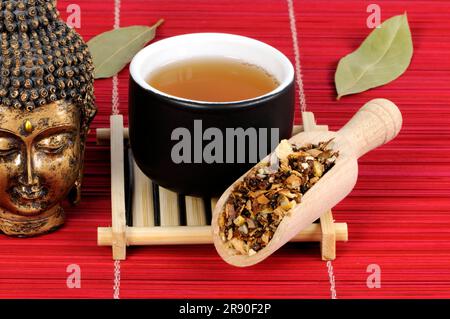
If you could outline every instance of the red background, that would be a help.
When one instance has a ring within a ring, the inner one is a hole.
[[[353,192],[333,210],[335,219],[349,224],[349,243],[338,243],[336,260],[332,262],[337,298],[450,298],[450,147],[448,143],[450,132],[450,3],[446,1],[377,1],[382,11],[382,20],[407,11],[414,42],[414,56],[409,69],[396,81],[385,86],[336,101],[333,77],[338,60],[356,48],[370,31],[366,25],[368,1],[318,1],[296,0],[294,5],[307,109],[314,112],[319,123],[338,130],[368,99],[380,97],[389,98],[400,107],[404,118],[404,126],[399,136],[392,142],[361,158],[359,180]],[[110,247],[96,247],[96,227],[110,225],[109,148],[95,145],[92,133],[86,159],[86,175],[81,206],[67,207],[68,219],[64,228],[52,234],[31,239],[0,238],[0,298],[113,298],[114,267]],[[236,269],[223,263],[212,246],[168,247],[133,247],[128,250],[128,259],[121,263],[120,298],[184,298],[188,297],[207,298],[331,298],[330,281],[327,264],[320,260],[319,244],[288,244],[267,261],[248,269]],[[121,2],[121,27],[137,24],[152,24],[162,17],[166,21],[158,31],[157,39],[190,32],[228,32],[253,37],[271,44],[283,52],[294,62],[294,52],[287,1],[190,1],[141,0]],[[78,0],[82,15],[80,32],[86,40],[101,32],[111,29],[114,22],[114,0]],[[95,86],[99,111],[92,128],[108,126],[111,104],[112,79],[97,80]],[[66,266],[77,263],[81,268],[81,289],[68,289]],[[119,75],[120,113],[127,115],[128,69]],[[381,288],[369,289],[366,284],[368,264],[378,264],[381,268]],[[63,17],[67,17],[66,8],[72,1],[60,0],[58,5]]]

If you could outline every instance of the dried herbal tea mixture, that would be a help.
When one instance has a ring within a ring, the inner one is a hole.
[[[287,140],[283,140],[271,156],[271,163],[260,163],[235,187],[225,205],[224,211],[219,217],[220,236],[223,241],[238,254],[247,255],[252,255],[263,248],[268,244],[281,221],[301,201],[302,195],[316,183],[335,163],[338,153],[328,148],[330,141],[307,145],[300,147],[290,144]]]

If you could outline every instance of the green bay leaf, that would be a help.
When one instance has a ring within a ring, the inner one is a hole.
[[[374,29],[364,41],[357,50],[344,57],[339,61],[335,76],[335,83],[338,96],[338,100],[341,96],[362,92],[372,88],[386,84],[392,81],[401,75],[406,70],[410,63],[413,52],[413,47],[411,34],[406,13],[405,14],[392,17],[381,24],[379,28]]]
[[[152,26],[133,26],[120,28],[105,32],[98,35],[93,38],[87,43],[93,59],[95,70],[95,79],[112,77],[122,70],[132,59],[136,53],[155,37],[157,27],[163,23],[162,19]]]

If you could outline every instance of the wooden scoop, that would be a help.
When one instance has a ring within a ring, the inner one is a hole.
[[[267,246],[251,256],[237,254],[234,250],[227,247],[220,237],[219,230],[218,218],[222,212],[232,190],[248,173],[242,176],[226,190],[220,198],[213,212],[212,225],[214,244],[220,256],[228,263],[235,266],[242,267],[253,265],[265,259],[286,243],[297,234],[315,221],[324,213],[331,209],[349,194],[357,181],[358,171],[357,159],[369,151],[392,140],[400,131],[402,124],[402,116],[400,111],[394,103],[385,99],[374,99],[365,104],[344,127],[337,132],[322,132],[318,131],[298,133],[288,141],[299,146],[309,143],[317,143],[334,139],[328,147],[334,151],[339,151],[339,155],[333,167],[310,189],[303,196],[300,204],[291,210],[291,214],[284,217]],[[269,155],[262,162],[269,162]]]

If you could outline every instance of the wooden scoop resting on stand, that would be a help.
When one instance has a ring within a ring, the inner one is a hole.
[[[339,151],[339,155],[333,167],[310,189],[303,196],[301,202],[282,220],[268,245],[252,256],[238,254],[224,243],[220,237],[219,225],[218,220],[231,193],[235,186],[243,180],[247,173],[240,178],[227,189],[220,198],[213,212],[212,227],[215,246],[220,256],[228,263],[235,266],[242,267],[253,265],[265,259],[286,243],[292,238],[319,218],[323,213],[328,211],[348,195],[356,184],[358,173],[358,166],[357,159],[369,151],[392,140],[400,131],[402,124],[402,116],[396,105],[385,99],[374,99],[364,105],[343,128],[336,132],[325,131],[303,132],[292,137],[289,142],[300,146],[310,143],[318,143],[333,139],[329,146],[334,151]],[[269,156],[262,160],[269,161]]]

